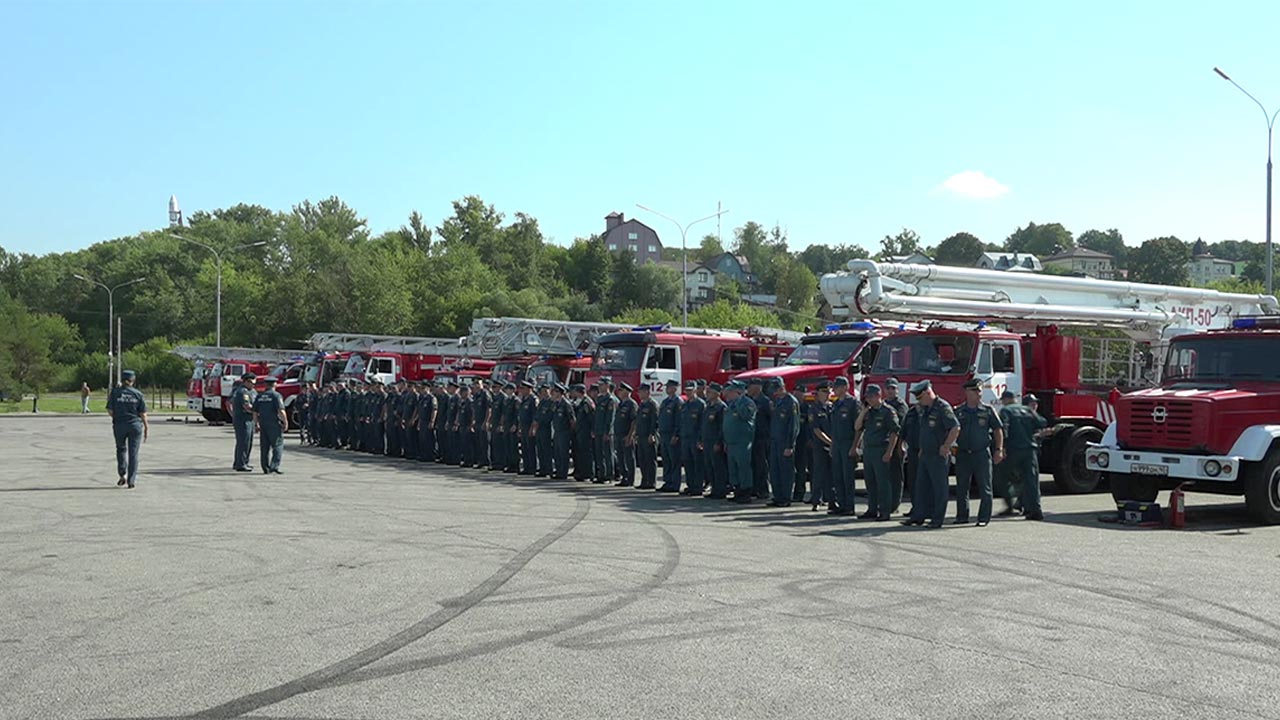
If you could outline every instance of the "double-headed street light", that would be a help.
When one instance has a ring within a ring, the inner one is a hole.
[[[641,204],[637,203],[637,207],[641,209],[673,222],[680,230],[682,238],[682,276],[681,280],[683,299],[683,326],[688,326],[689,289],[688,283],[687,248],[687,232],[693,225],[716,218],[728,212],[728,210],[722,210],[684,225],[675,219]]]
[[[248,248],[266,245],[267,241],[260,241],[237,246],[221,252],[209,245],[174,233],[168,233],[172,237],[199,246],[211,252],[215,257],[217,273],[216,308],[216,339],[215,343],[217,347],[222,347],[221,338],[221,306],[222,284],[222,253],[228,253]]]
[[[108,375],[107,388],[113,387],[113,379],[115,384],[119,383],[119,369],[115,360],[121,351],[116,346],[116,342],[114,318],[114,292],[123,287],[141,282],[146,278],[139,277],[113,286],[108,286],[103,283],[80,274],[73,274],[75,278],[92,284],[102,288],[108,293],[109,314],[108,329]]]
[[[1274,113],[1269,114],[1267,108],[1258,100],[1221,70],[1215,66],[1214,72],[1233,85],[1253,101],[1262,110],[1267,126],[1266,202],[1266,225],[1265,229],[1266,245],[1266,257],[1265,282],[1267,295],[1273,294],[1273,262],[1272,225],[1272,142],[1273,130],[1277,116],[1280,115],[1280,108]]]

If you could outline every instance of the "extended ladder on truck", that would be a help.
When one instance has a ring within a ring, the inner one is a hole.
[[[1154,384],[1172,336],[1229,326],[1236,317],[1277,313],[1276,300],[1270,296],[1226,293],[1214,290],[978,269],[852,260],[848,272],[824,275],[819,286],[836,315],[856,315],[875,319],[934,322],[935,326],[925,330],[902,330],[884,339],[869,378],[878,383],[893,375],[901,380],[929,379],[954,403],[961,396],[960,383],[973,377],[982,383],[984,399],[991,403],[1004,390],[1035,393],[1042,398],[1041,410],[1054,424],[1052,434],[1041,450],[1042,468],[1052,471],[1059,487],[1071,492],[1092,491],[1099,478],[1084,466],[1084,450],[1116,416],[1109,399],[1116,391]],[[1060,327],[1080,328],[1077,334],[1058,333]],[[990,321],[1008,327],[1008,332],[987,326]]]
[[[604,334],[629,330],[632,326],[617,324],[542,320],[523,318],[499,317],[495,318],[477,318],[473,321],[470,334],[467,338],[467,345],[477,348],[481,358],[492,359],[531,355],[574,356],[585,351],[594,339]]]
[[[284,362],[305,354],[304,350],[202,346],[184,346],[174,346],[170,352],[188,360],[208,360],[212,361],[230,359],[252,362]]]
[[[441,338],[343,333],[314,333],[307,344],[316,350],[324,352],[380,352],[431,355],[464,356],[471,354],[468,347],[458,338]]]

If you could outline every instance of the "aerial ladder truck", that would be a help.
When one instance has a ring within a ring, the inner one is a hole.
[[[601,335],[629,330],[631,326],[618,324],[560,321],[505,317],[475,318],[465,342],[476,350],[483,359],[495,361],[492,379],[512,382],[527,380],[536,384],[555,382],[573,383],[583,382],[591,364],[591,344]]]
[[[200,411],[203,417],[210,422],[225,422],[231,419],[230,396],[236,382],[247,372],[263,375],[278,372],[282,373],[304,352],[299,350],[202,346],[184,346],[173,347],[172,353],[189,360],[193,361],[193,372],[187,388],[187,404],[189,409]]]
[[[1226,293],[1213,290],[984,269],[852,260],[848,272],[823,275],[819,286],[836,315],[902,323],[901,329],[884,338],[864,382],[882,383],[892,376],[904,384],[929,379],[938,394],[954,404],[963,401],[962,384],[976,377],[982,384],[984,401],[995,403],[1004,391],[1035,394],[1052,430],[1042,442],[1040,466],[1064,493],[1092,492],[1100,482],[1100,473],[1086,464],[1086,449],[1103,439],[1104,430],[1116,420],[1115,400],[1123,392],[1156,385],[1171,340],[1181,335],[1229,327],[1238,318],[1277,313],[1276,299],[1270,296]]]

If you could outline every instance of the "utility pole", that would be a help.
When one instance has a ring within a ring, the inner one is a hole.
[[[683,312],[683,326],[688,327],[689,288],[688,283],[687,248],[687,231],[694,225],[713,218],[717,218],[729,211],[720,209],[718,201],[718,209],[716,213],[693,221],[683,226],[675,219],[645,206],[637,203],[638,208],[650,212],[674,223],[680,230],[682,238],[682,280],[681,278],[683,300],[682,304]]]
[[[1266,198],[1265,205],[1265,235],[1266,247],[1265,288],[1268,295],[1274,294],[1273,283],[1272,206],[1272,142],[1274,125],[1280,110],[1269,114],[1267,109],[1263,104],[1216,66],[1213,71],[1233,85],[1253,101],[1262,110],[1267,126]]]
[[[108,376],[107,385],[108,391],[113,385],[113,381],[118,382],[118,348],[115,330],[117,325],[114,315],[114,292],[120,288],[140,282],[146,279],[140,277],[114,286],[110,286],[80,274],[74,274],[73,277],[100,287],[108,293]]]
[[[172,237],[201,247],[212,253],[215,257],[217,281],[216,290],[215,346],[222,348],[221,335],[221,324],[222,315],[221,311],[222,299],[222,254],[210,245],[173,233],[168,233]],[[267,245],[266,240],[234,247],[223,252],[228,253],[247,248]]]

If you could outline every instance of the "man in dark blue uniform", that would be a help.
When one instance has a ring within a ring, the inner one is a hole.
[[[112,389],[108,397],[107,406],[108,413],[112,420],[112,426],[115,443],[118,474],[118,486],[125,485],[130,489],[135,488],[139,459],[140,446],[149,436],[149,425],[144,394],[135,388],[136,372],[129,370],[121,372],[121,385]]]
[[[573,418],[573,408],[565,396],[567,388],[564,384],[556,383],[551,388],[550,428],[552,436],[553,447],[552,470],[550,475],[553,479],[564,480],[568,479]]]
[[[617,406],[617,401],[612,392],[612,381],[606,377],[598,382],[599,392],[596,403],[596,412],[593,424],[593,436],[596,466],[594,483],[599,484],[607,483],[616,479],[616,450],[613,444],[613,432]]]
[[[771,378],[768,386],[772,400],[769,442],[769,468],[773,499],[770,504],[775,507],[787,507],[791,505],[795,483],[795,452],[799,429],[799,406],[795,397],[788,393],[781,378]]]
[[[651,396],[648,384],[643,383],[638,387],[639,398],[635,430],[636,455],[640,478],[639,489],[652,489],[656,488],[657,462],[657,442],[659,407],[657,403]]]
[[[554,455],[552,420],[554,415],[553,402],[551,396],[551,387],[544,385],[539,388],[538,395],[538,402],[535,415],[534,432],[536,443],[538,465],[536,475],[540,477],[550,477],[554,475],[553,459]]]
[[[815,399],[810,408],[810,427],[812,436],[811,451],[811,477],[809,503],[814,512],[820,505],[827,504],[829,509],[834,506],[831,469],[832,465],[831,410],[828,383],[824,381],[815,386]]]
[[[594,447],[592,437],[595,409],[595,403],[587,394],[587,388],[582,384],[575,384],[572,388],[574,407],[574,429],[573,458],[574,476],[577,481],[584,482],[592,480],[595,472]]]
[[[706,391],[706,407],[703,414],[699,440],[699,450],[703,454],[704,466],[710,485],[710,492],[707,497],[714,499],[727,499],[730,490],[726,450],[724,444],[724,419],[727,406],[721,398],[722,386],[714,382],[708,384]]]
[[[617,458],[616,470],[619,486],[632,487],[635,481],[636,455],[635,424],[639,406],[632,397],[633,389],[628,383],[620,382],[615,395],[617,406],[613,434],[613,442]]]
[[[747,395],[756,405],[757,409],[754,428],[755,436],[753,440],[752,451],[753,489],[757,498],[765,499],[769,498],[769,440],[771,431],[770,424],[773,404],[763,391],[763,381],[759,378],[752,378],[747,382]]]
[[[981,527],[988,525],[991,519],[993,502],[992,474],[993,464],[1002,462],[1004,437],[1002,422],[997,411],[989,405],[981,401],[981,381],[975,378],[964,382],[965,403],[955,409],[960,428],[957,442],[955,473],[956,515],[954,524],[965,524],[969,522],[969,493],[975,483],[979,489],[980,503],[976,526]]]
[[[858,402],[849,391],[849,380],[843,375],[836,378],[834,382],[835,393],[830,413],[830,436],[832,440],[831,459],[832,506],[828,514],[847,516],[854,515],[856,502],[854,482],[854,469],[857,461],[854,442],[856,437],[855,424],[860,411]]]
[[[254,430],[253,411],[253,404],[256,394],[252,388],[257,375],[246,371],[235,385],[231,394],[230,401],[235,438],[235,444],[233,460],[233,470],[244,472],[251,471],[250,465]]]
[[[519,390],[520,400],[518,422],[518,433],[521,445],[522,466],[518,474],[529,476],[535,475],[537,471],[537,444],[533,425],[536,419],[537,411],[537,399],[533,393],[533,384],[527,380],[521,382]]]
[[[265,386],[264,391],[255,398],[253,405],[253,412],[261,433],[260,444],[260,461],[264,474],[274,473],[281,474],[280,466],[284,443],[283,434],[288,425],[283,399],[275,389],[276,377],[268,375],[264,378]]]
[[[949,403],[937,396],[928,380],[922,380],[912,385],[910,390],[916,398],[919,425],[916,433],[918,438],[917,474],[913,482],[913,504],[910,516],[902,525],[924,525],[927,520],[929,529],[941,528],[946,515],[949,481],[947,475],[952,446],[959,434],[959,424]]]
[[[698,393],[698,386],[694,380],[686,384],[686,399],[682,407],[679,426],[679,444],[686,482],[686,488],[680,494],[701,497],[704,492],[706,482],[703,464],[703,456],[698,447],[702,426],[702,417],[706,407],[705,401]],[[665,487],[658,490],[665,491]]]
[[[659,407],[658,433],[663,469],[663,483],[660,489],[667,492],[678,492],[681,488],[681,461],[679,445],[679,421],[684,401],[679,394],[679,383],[675,379],[666,381],[665,388],[666,395]]]

